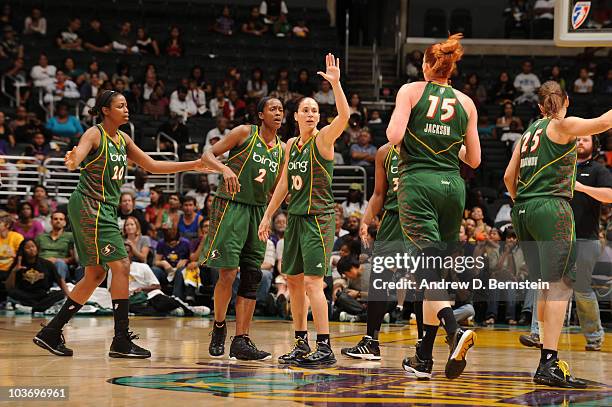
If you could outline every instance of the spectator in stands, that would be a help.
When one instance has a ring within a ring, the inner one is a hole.
[[[23,58],[15,58],[12,65],[4,74],[8,77],[12,77],[16,82],[14,86],[9,80],[6,86],[6,91],[16,95],[19,92],[20,99],[19,104],[25,104],[29,101],[31,82],[27,80],[28,75],[25,69],[25,62]],[[19,84],[19,86],[15,85]]]
[[[28,121],[28,116],[27,118],[28,113],[25,106],[18,106],[15,112],[15,116],[9,124],[9,131],[15,135],[15,137],[21,141],[27,141],[23,140],[19,137],[23,132],[23,128],[27,125]]]
[[[46,87],[46,93],[44,97],[44,101],[49,104],[64,101],[65,103],[69,103],[74,106],[80,97],[80,93],[76,84],[70,78],[66,76],[62,70],[58,70],[55,77],[54,81]]]
[[[214,200],[215,194],[216,193],[212,192],[207,195],[205,200],[205,204],[201,211],[202,215],[206,218],[209,218],[212,211],[212,204]]]
[[[292,31],[292,27],[290,23],[289,23],[285,14],[282,14],[273,25],[273,32],[276,37],[287,37],[291,35]]]
[[[473,90],[477,106],[486,103],[488,97],[486,89],[480,82],[479,78],[477,73],[473,72],[474,73],[469,74],[467,78],[467,82]]]
[[[199,174],[197,180],[197,184],[195,189],[190,190],[186,193],[186,197],[194,198],[196,203],[196,207],[202,210],[205,208],[207,196],[210,194],[210,186],[208,180],[207,174]]]
[[[484,219],[484,215],[483,208],[478,206],[474,206],[470,214],[470,218],[474,220],[475,224],[474,231],[475,234],[482,233],[488,235],[490,231],[491,227],[485,223]]]
[[[161,55],[157,41],[152,38],[146,31],[144,27],[138,27],[136,34],[136,39],[135,44],[138,48],[139,52],[143,54],[151,54],[157,56]]]
[[[38,208],[39,210],[39,215],[34,218],[34,220],[38,221],[43,225],[44,233],[49,233],[52,229],[52,224],[51,207],[49,201],[45,200],[40,203]]]
[[[321,81],[320,89],[316,94],[315,92],[314,98],[319,104],[324,105],[335,105],[335,98],[333,92],[332,92],[330,83],[326,79]]]
[[[517,131],[523,131],[523,125],[522,121],[518,116],[514,116],[514,107],[512,103],[508,102],[504,104],[503,111],[503,115],[497,118],[496,123],[496,127],[500,129],[502,132],[510,130],[510,125],[512,122],[516,122],[518,126]]]
[[[277,89],[271,92],[270,95],[271,97],[278,98],[285,106],[289,103],[294,102],[298,96],[294,93],[289,90],[289,79],[280,79],[278,82]]]
[[[268,31],[268,26],[266,25],[261,17],[258,7],[254,6],[251,10],[249,18],[242,26],[242,32],[246,34],[257,36],[261,36]]]
[[[178,117],[185,123],[187,119],[197,114],[197,108],[195,104],[192,100],[187,98],[187,89],[183,86],[179,86],[177,90],[172,93],[170,99],[170,114]]]
[[[263,16],[265,24],[272,25],[283,16],[287,17],[288,11],[285,1],[279,0],[271,0],[265,1],[265,0],[260,3],[259,12],[260,15]]]
[[[158,81],[156,73],[150,71],[145,74],[145,80],[142,86],[143,94],[143,100],[145,101],[149,100],[150,96],[153,92],[157,84],[164,86]]]
[[[76,263],[74,252],[74,238],[72,232],[65,232],[66,223],[66,215],[62,212],[56,211],[52,213],[51,221],[52,229],[50,232],[41,234],[36,237],[36,242],[39,248],[40,257],[49,261],[54,264],[60,276],[67,281],[70,266]]]
[[[33,81],[34,87],[39,88],[45,88],[52,84],[53,84],[55,77],[57,69],[54,65],[49,65],[47,56],[44,52],[39,55],[38,65],[35,65],[31,70],[30,75]]]
[[[516,91],[510,79],[508,72],[502,71],[499,75],[498,79],[492,89],[492,98],[495,103],[499,104],[504,103],[507,101],[512,101],[515,97]]]
[[[532,72],[533,66],[530,61],[524,61],[522,64],[522,72],[515,77],[514,86],[518,94],[514,102],[518,104],[525,103],[529,103],[538,104],[538,99],[537,92],[541,84],[539,78]]]
[[[189,135],[187,127],[183,124],[180,117],[171,115],[166,122],[162,124],[158,130],[158,134],[161,131],[176,141],[179,145],[183,145],[187,143],[189,139]],[[169,152],[174,152],[174,147],[171,142],[164,140],[160,140],[160,151]]]
[[[0,58],[8,58],[12,60],[24,57],[24,47],[16,36],[16,34],[12,26],[6,25],[3,29],[3,38],[0,44]]]
[[[259,68],[255,68],[252,70],[251,77],[247,83],[247,89],[248,97],[252,99],[259,99],[268,95],[268,86],[267,82],[264,78],[263,71]]]
[[[164,210],[167,209],[168,205],[165,201],[165,195],[161,186],[155,186],[150,189],[150,200],[148,205],[145,210],[145,219],[148,224],[154,229],[161,227],[161,219],[162,219]]]
[[[36,35],[45,36],[47,31],[47,23],[46,18],[42,16],[42,13],[40,9],[35,7],[31,10],[31,15],[25,18],[23,31],[24,35]]]
[[[102,29],[100,20],[95,17],[90,21],[90,28],[84,35],[84,48],[90,51],[107,53],[112,51],[112,41],[109,35]]]
[[[51,206],[51,210],[54,211],[57,209],[57,203],[50,198],[47,190],[45,186],[41,185],[35,185],[32,198],[27,202],[32,206],[33,212],[33,216],[36,217],[40,215],[39,210],[39,205],[43,202],[48,202]]]
[[[82,50],[82,40],[80,31],[81,25],[81,20],[75,17],[70,19],[67,27],[59,31],[56,37],[56,44],[60,49],[67,50]]]
[[[117,212],[118,216],[118,224],[121,229],[123,229],[124,223],[127,218],[131,216],[135,218],[139,221],[141,231],[145,236],[148,232],[148,224],[145,219],[144,213],[140,209],[136,209],[135,205],[134,196],[129,192],[122,192],[120,198],[120,203],[119,208]]]
[[[15,137],[10,127],[6,122],[5,116],[4,112],[0,111],[0,140],[3,140],[10,145],[11,148],[15,146],[16,142]],[[22,109],[25,111],[25,108]],[[22,141],[24,140],[19,140]]]
[[[293,90],[298,94],[304,97],[312,97],[315,91],[315,88],[310,81],[309,73],[307,69],[301,69],[298,74],[298,78],[296,82],[295,82],[293,86]]]
[[[181,33],[179,27],[174,25],[169,28],[169,37],[164,46],[165,53],[169,56],[174,57],[179,57],[183,56],[185,51],[185,47],[181,37]]]
[[[113,51],[117,52],[126,53],[139,53],[139,48],[135,43],[135,39],[131,31],[131,23],[125,20],[121,25],[119,30],[114,36],[112,43],[112,47]]]
[[[306,25],[306,23],[304,19],[299,19],[296,24],[293,28],[293,35],[298,38],[305,38],[309,37],[310,30]]]
[[[131,249],[132,257],[131,256],[132,261],[143,263],[150,263],[149,259],[149,255],[151,252],[151,240],[147,235],[143,235],[138,219],[132,216],[126,218],[123,227],[123,236],[125,240],[126,249],[129,245]]]
[[[500,130],[501,134],[500,141],[504,142],[509,149],[510,154],[515,149],[516,144],[520,139],[522,137],[522,133],[519,129],[519,122],[512,120],[508,129],[502,128]]]
[[[170,103],[164,92],[164,87],[159,83],[154,86],[154,89],[149,98],[144,104],[143,109],[144,114],[153,116],[155,120],[156,120],[167,115]],[[132,108],[128,101],[128,107]]]
[[[183,213],[181,209],[181,201],[179,195],[175,193],[168,194],[168,204],[167,209],[165,209],[161,219],[157,218],[160,223],[158,228],[166,229],[176,229],[178,226],[178,222],[180,217]]]
[[[229,119],[231,118],[231,112],[232,108],[231,103],[225,96],[225,94],[222,88],[218,87],[216,90],[216,97],[210,101],[210,105],[209,107],[212,117],[216,117],[223,116]]]
[[[284,234],[286,230],[287,226],[287,215],[284,211],[280,210],[273,216],[272,223],[272,232],[270,236],[270,239],[273,243],[276,246],[279,241],[284,238]]]
[[[32,239],[25,239],[19,246],[17,260],[6,282],[7,292],[8,296],[17,302],[18,306],[16,308],[30,313],[37,312],[43,312],[70,294],[64,280],[59,274],[55,266],[49,261],[42,258],[39,254],[39,250],[36,242]],[[61,291],[51,290],[54,285],[60,286]]]
[[[100,68],[98,61],[94,58],[90,63],[87,71],[85,74],[85,80],[90,80],[91,75],[96,74],[97,74],[101,84],[109,80],[109,76],[103,71]]]
[[[5,299],[6,294],[3,294],[3,283],[8,276],[12,265],[16,259],[19,247],[24,238],[21,234],[11,230],[13,223],[13,218],[7,211],[0,211],[0,302]]]
[[[423,76],[422,72],[423,54],[420,50],[413,50],[408,57],[408,62],[406,66],[406,74],[408,78],[408,82],[418,81]]]
[[[50,145],[46,140],[44,134],[38,132],[33,136],[32,140],[32,144],[25,147],[24,152],[24,156],[32,156],[39,160],[39,161],[44,162],[52,152]]]
[[[21,234],[24,238],[35,239],[39,234],[44,233],[44,229],[43,225],[39,222],[34,220],[33,209],[32,205],[28,202],[22,202],[18,208],[18,219],[13,226],[13,230]]]
[[[593,85],[594,85],[593,81],[589,76],[589,72],[587,68],[583,67],[579,69],[579,77],[575,80],[573,88],[574,93],[583,94],[588,94],[593,92]]]
[[[156,251],[154,265],[163,271],[160,275],[158,270],[156,274],[160,282],[165,281],[172,282],[176,274],[181,272],[189,262],[190,249],[190,245],[188,240],[181,238],[176,228],[164,228],[164,239],[159,242]]]
[[[478,126],[477,124],[478,134],[482,137],[487,138],[491,138],[494,136],[496,127],[495,125],[489,122],[489,118],[487,109],[481,108],[478,113]]]
[[[182,202],[182,206],[183,214],[179,218],[177,229],[180,236],[191,241],[198,238],[198,229],[201,218],[201,216],[198,212],[196,199],[191,196],[186,196]]]
[[[359,230],[361,219],[363,212],[356,211],[347,217],[346,225],[345,227],[348,233],[347,233],[340,237],[336,240],[333,247],[333,251],[338,251],[342,245],[347,244],[349,245],[349,248],[353,243],[356,247],[360,247],[359,238]]]
[[[217,18],[213,26],[213,31],[223,35],[230,36],[234,33],[234,27],[235,23],[233,18],[231,17],[230,6],[225,5],[222,11],[222,15]]]
[[[239,124],[243,123],[246,113],[246,103],[239,95],[238,91],[234,89],[229,91],[229,96],[228,98],[230,103],[233,108],[233,115],[232,120],[235,124]]]
[[[210,113],[207,108],[207,103],[205,91],[200,87],[195,79],[188,79],[188,93],[187,97],[196,107],[197,115],[201,116],[210,117]]]
[[[47,130],[42,122],[36,115],[34,112],[27,112],[24,107],[22,114],[25,114],[25,124],[21,125],[20,120],[16,120],[10,123],[10,125],[13,130],[16,140],[19,140],[23,142],[33,142],[34,136],[37,133],[41,133],[45,134],[45,138],[49,139],[48,138]],[[18,107],[17,114],[19,119],[19,114],[20,109]]]
[[[138,114],[143,112],[143,104],[142,89],[141,85],[134,82],[130,86],[130,92],[127,92],[126,99],[130,113]]]
[[[370,115],[367,123],[368,125],[377,124],[382,124],[382,119],[380,113],[381,112],[377,110],[373,110]]]
[[[134,181],[124,184],[121,188],[121,193],[126,192],[131,194],[135,199],[135,208],[139,210],[145,210],[150,201],[150,192],[153,185],[147,182],[148,178],[148,175],[146,171],[140,167],[136,167],[134,174],[135,176]]]
[[[197,84],[197,86],[203,89],[207,89],[210,85],[205,80],[202,67],[200,65],[196,65],[194,66],[193,66],[190,73],[189,80],[195,80]]]
[[[518,37],[527,38],[529,31],[529,12],[527,2],[526,0],[509,0],[510,5],[504,9],[505,23],[505,38],[514,38]]]
[[[370,132],[367,128],[363,128],[360,132],[357,144],[352,144],[350,148],[351,160],[351,164],[354,165],[368,167],[373,167],[377,150],[376,147],[371,144],[371,136]]]
[[[77,68],[74,59],[69,56],[65,58],[61,69],[67,77],[69,79],[73,81],[76,85],[80,87],[84,83],[85,79],[85,72],[83,69]]]
[[[359,114],[351,114],[349,118],[348,127],[344,132],[348,134],[347,147],[358,142],[359,138],[362,128]],[[342,148],[338,151],[343,152]]]
[[[68,105],[62,102],[57,105],[56,115],[47,121],[46,126],[47,130],[51,133],[53,140],[54,140],[68,144],[76,144],[84,131],[82,126],[77,117],[68,113]]]
[[[128,88],[129,86],[134,80],[134,79],[130,72],[130,65],[120,61],[117,65],[116,72],[113,74],[111,80],[116,87],[117,80],[122,80]]]
[[[367,110],[361,103],[360,95],[357,93],[351,93],[349,101],[349,110],[351,115],[356,114],[360,116],[360,123],[362,127],[365,123],[367,118]]]
[[[348,218],[351,214],[356,213],[363,215],[365,211],[367,203],[364,199],[364,194],[362,185],[358,183],[352,183],[349,187],[346,200],[341,205],[342,210],[342,214],[344,218]]]
[[[561,76],[561,70],[559,66],[558,65],[554,65],[551,69],[551,74],[548,79],[556,82],[560,84],[561,89],[565,90],[566,88],[566,83],[565,79]]]
[[[227,118],[221,116],[217,118],[216,123],[216,127],[210,130],[206,135],[205,139],[204,148],[207,148],[211,146],[210,140],[215,137],[221,139],[229,134],[230,130],[228,128],[228,124],[229,122]]]
[[[275,79],[273,80],[275,81],[268,83],[268,87],[275,90],[278,88],[278,85],[281,80],[286,79],[290,84],[290,76],[289,69],[285,67],[282,67],[278,69]]]
[[[2,210],[6,211],[11,217],[12,221],[16,221],[18,218],[18,209],[20,202],[21,204],[21,199],[19,195],[11,195],[7,197],[7,200],[5,205],[3,205]],[[12,224],[8,226],[12,226]]]

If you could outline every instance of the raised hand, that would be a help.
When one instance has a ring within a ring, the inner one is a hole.
[[[339,82],[340,78],[340,70],[339,68],[340,62],[339,58],[335,58],[334,54],[328,53],[325,58],[326,60],[326,73],[320,71],[316,73],[321,76],[325,79],[332,84]]]
[[[65,165],[70,171],[74,171],[78,166],[76,158],[76,152],[77,148],[75,145],[72,150],[67,152],[64,158]]]

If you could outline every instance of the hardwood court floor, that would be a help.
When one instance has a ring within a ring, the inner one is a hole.
[[[588,390],[572,391],[533,385],[531,378],[539,357],[539,351],[525,348],[518,343],[518,337],[525,329],[479,328],[477,346],[469,353],[467,369],[459,379],[451,381],[444,378],[444,363],[448,352],[442,336],[437,337],[433,380],[419,381],[405,377],[400,360],[408,353],[413,354],[416,331],[414,326],[385,325],[381,334],[383,363],[350,360],[340,355],[340,348],[357,343],[366,328],[364,324],[332,323],[332,341],[338,362],[334,368],[318,370],[279,367],[275,362],[276,357],[286,351],[292,342],[292,328],[290,322],[274,320],[258,320],[253,324],[251,336],[260,348],[273,352],[273,360],[257,363],[242,363],[210,358],[207,353],[211,320],[199,318],[132,318],[132,329],[142,337],[138,342],[152,351],[153,358],[145,360],[118,360],[108,358],[113,322],[112,317],[76,317],[65,331],[68,344],[75,352],[75,357],[55,357],[35,346],[31,340],[43,318],[0,316],[0,386],[69,386],[69,402],[47,402],[43,405],[98,406],[180,406],[195,405],[218,406],[231,404],[252,406],[339,405],[493,405],[497,406],[524,405],[612,405],[612,335],[607,334],[603,352],[584,352],[584,338],[575,328],[561,337],[560,356],[570,364],[574,374],[594,382]],[[10,405],[35,406],[41,402],[14,402]],[[235,325],[230,323],[225,352],[229,352],[229,338]]]

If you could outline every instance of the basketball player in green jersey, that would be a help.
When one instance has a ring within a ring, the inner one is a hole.
[[[412,255],[422,254],[424,259],[441,256],[458,240],[460,225],[465,204],[465,184],[459,173],[459,163],[460,159],[474,169],[480,164],[480,147],[477,129],[477,112],[472,99],[448,85],[449,78],[463,52],[460,41],[462,34],[454,34],[447,41],[430,46],[425,52],[423,70],[426,81],[414,82],[403,86],[398,92],[395,108],[386,134],[391,143],[401,143],[400,179],[398,193],[400,220],[405,241]],[[446,331],[450,352],[445,369],[446,378],[453,379],[461,374],[466,364],[465,357],[468,350],[475,342],[476,336],[473,331],[460,329],[454,317],[446,291],[425,290],[423,305],[423,335],[415,356],[403,360],[403,367],[411,376],[423,379],[430,379],[433,363],[432,352],[438,328],[441,322]],[[434,266],[417,270],[417,279],[423,281],[438,281],[443,271]]]
[[[397,244],[403,240],[399,219],[397,192],[399,185],[399,151],[397,146],[388,143],[378,149],[375,160],[375,185],[373,194],[368,203],[360,229],[360,233],[363,243],[367,246],[368,228],[374,217],[384,209],[374,247],[373,256],[394,256],[398,249]],[[369,360],[381,360],[378,336],[384,316],[390,305],[390,293],[385,289],[376,290],[374,286],[374,279],[379,279],[385,282],[393,281],[393,270],[385,268],[381,274],[371,272],[370,277],[367,313],[367,333],[355,347],[341,349],[342,354],[353,358]]]
[[[576,138],[605,132],[612,127],[612,110],[597,118],[587,119],[566,116],[569,100],[564,90],[555,81],[548,81],[539,88],[539,105],[543,118],[536,121],[527,129],[514,151],[504,177],[505,184],[515,204],[512,210],[512,222],[523,250],[532,280],[540,279],[550,284],[547,289],[540,290],[537,307],[542,346],[539,365],[534,376],[534,383],[567,388],[585,388],[587,383],[571,375],[567,363],[557,358],[558,341],[565,318],[568,301],[572,294],[572,285],[575,280],[576,239],[573,214],[569,201],[573,196],[576,173]]]
[[[298,124],[299,136],[289,140],[286,149],[287,156],[281,177],[259,227],[259,238],[265,242],[269,237],[271,218],[287,195],[290,194],[287,225],[284,237],[283,270],[287,277],[291,300],[291,309],[296,340],[293,349],[288,353],[279,357],[279,363],[292,363],[306,367],[329,366],[336,362],[330,343],[329,332],[328,307],[324,291],[324,277],[330,274],[330,257],[333,246],[335,223],[334,199],[331,186],[333,170],[334,144],[345,128],[349,117],[349,106],[340,83],[339,60],[329,53],[326,57],[326,72],[317,72],[332,85],[338,114],[331,123],[319,132],[316,128],[320,118],[318,104],[313,98],[301,99],[294,117]],[[311,352],[307,339],[307,310],[306,294],[309,299],[317,335],[317,349]]]
[[[128,309],[129,264],[123,238],[117,223],[117,210],[120,194],[120,189],[124,182],[128,158],[149,172],[162,174],[205,169],[201,160],[180,163],[155,161],[145,153],[124,133],[117,129],[129,120],[127,102],[121,92],[105,91],[98,94],[95,105],[90,114],[99,116],[102,123],[87,130],[81,137],[78,145],[65,155],[65,164],[70,172],[80,167],[80,177],[79,182],[68,203],[68,212],[75,238],[75,243],[80,263],[85,267],[85,276],[77,283],[59,312],[33,339],[35,344],[59,356],[72,356],[73,351],[66,347],[62,331],[64,326],[89,298],[95,289],[105,279],[107,267],[113,271],[113,277],[110,289],[113,306],[115,333],[108,356],[116,358],[149,358],[151,353],[131,342],[138,337],[129,332]]]
[[[222,357],[225,352],[226,326],[225,317],[232,294],[232,287],[239,268],[240,278],[236,303],[236,333],[231,343],[229,355],[231,359],[246,360],[266,360],[272,357],[270,353],[258,349],[249,337],[249,329],[256,303],[256,295],[262,276],[261,266],[265,256],[266,243],[259,240],[257,233],[266,205],[278,178],[284,157],[284,145],[276,134],[282,123],[284,112],[282,102],[275,98],[263,98],[258,104],[258,115],[263,124],[259,127],[251,125],[238,126],[203,154],[203,159],[207,166],[223,174],[223,181],[212,204],[211,222],[207,239],[200,254],[200,262],[220,270],[214,293],[214,312],[215,318],[209,350],[210,357]],[[229,157],[226,165],[221,163],[216,157],[229,151]]]

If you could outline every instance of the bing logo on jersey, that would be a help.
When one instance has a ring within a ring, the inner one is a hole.
[[[252,156],[253,160],[254,161],[268,167],[271,173],[276,173],[278,168],[278,163],[273,161],[269,158],[259,154],[257,152],[253,152]]]
[[[108,256],[115,252],[116,250],[116,249],[113,245],[109,244],[108,244],[102,248],[101,251],[102,255],[107,256]]]

